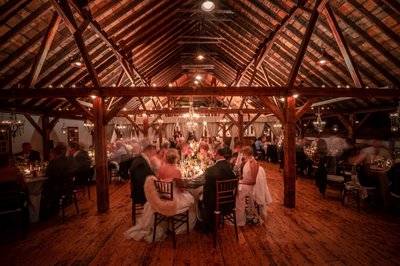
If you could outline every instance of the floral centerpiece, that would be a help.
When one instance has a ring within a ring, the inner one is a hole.
[[[203,152],[200,148],[200,143],[194,141],[190,141],[192,142],[189,142],[190,146],[190,153],[185,159],[180,162],[180,167],[183,177],[187,179],[191,179],[196,178],[204,173],[205,169],[209,166],[213,164],[213,162],[206,153]]]

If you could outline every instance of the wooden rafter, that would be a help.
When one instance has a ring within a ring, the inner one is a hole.
[[[245,125],[243,130],[245,130],[259,118],[261,114],[259,113],[257,114]]]
[[[44,62],[49,51],[52,43],[56,34],[61,21],[61,17],[56,13],[55,12],[50,23],[39,50],[31,69],[27,84],[27,88],[32,87],[35,85],[38,78],[41,70],[44,64]]]
[[[302,105],[300,109],[297,110],[295,115],[296,121],[300,119],[311,107],[311,105],[317,100],[314,98],[309,98],[311,99],[307,99],[307,101]]]
[[[105,124],[108,124],[111,120],[117,113],[121,111],[121,109],[133,98],[131,97],[123,97],[115,104],[114,105],[111,110],[108,111],[105,117]]]
[[[311,16],[305,33],[302,42],[291,70],[289,74],[289,76],[287,84],[288,88],[293,86],[302,62],[309,43],[310,42],[313,31],[319,15],[318,9],[319,11],[320,7],[326,4],[327,0],[322,0],[324,1],[319,0],[321,1],[318,1]]]
[[[43,132],[44,133],[42,129],[34,120],[29,114],[24,114],[24,115],[26,118],[30,123],[36,130],[39,134],[43,136]]]
[[[92,112],[87,109],[87,108],[80,104],[78,100],[76,98],[72,97],[66,97],[66,98],[76,109],[81,111],[85,117],[89,119],[89,120],[93,120],[93,116]]]
[[[271,112],[281,121],[282,124],[285,121],[284,116],[284,115],[281,109],[272,102],[269,98],[265,97],[259,97],[260,101],[268,108],[272,111]]]
[[[368,119],[372,113],[367,113],[364,117],[356,126],[356,130],[360,128]]]
[[[217,89],[214,87],[139,87],[125,87],[69,88],[63,88],[41,89],[29,88],[19,89],[21,88],[0,89],[0,98],[5,99],[43,98],[51,98],[60,97],[64,98],[67,95],[73,97],[86,97],[92,95],[94,90],[99,96],[110,97],[122,97],[129,96],[133,97],[154,96],[171,96],[171,95],[184,97],[197,96],[256,96],[260,97],[267,96],[287,97],[292,91],[293,87],[220,87]],[[296,87],[297,92],[302,96],[311,97],[333,97],[380,98],[391,98],[400,96],[400,89],[380,89],[374,88],[364,89],[360,88],[314,87]]]
[[[346,66],[349,71],[355,86],[360,88],[364,86],[362,82],[361,77],[355,65],[355,62],[351,54],[345,39],[340,29],[336,19],[335,15],[330,6],[329,3],[327,3],[323,12],[326,17],[334,37],[344,59]]]
[[[0,25],[3,25],[11,18],[16,14],[23,8],[32,1],[30,0],[14,0],[12,1],[8,1],[4,4],[1,6],[0,13]]]
[[[128,116],[130,115],[125,115],[125,118],[136,128],[141,132],[144,133],[144,131],[141,127],[140,125],[139,125],[131,119],[132,118]]]

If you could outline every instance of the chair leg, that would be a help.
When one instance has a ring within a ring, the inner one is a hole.
[[[154,215],[154,221],[153,236],[153,244],[155,241],[156,232],[157,218],[158,214],[156,212]]]
[[[234,210],[233,214],[233,218],[235,230],[236,239],[238,242],[238,232],[237,228],[236,215]]]
[[[74,191],[73,195],[75,206],[77,213],[78,214],[79,214],[79,210],[77,200],[76,194]]]
[[[346,191],[344,188],[342,195],[342,206],[346,205],[345,204]]]
[[[133,201],[132,203],[132,219],[133,225],[136,225],[136,205]]]
[[[358,189],[356,194],[357,208],[358,213],[360,210],[360,192]]]
[[[61,198],[60,200],[60,206],[62,210],[62,222],[65,223],[65,209],[64,202]]]
[[[219,216],[217,213],[215,216],[215,221],[214,236],[214,249],[216,246],[217,235],[219,220]]]
[[[88,194],[89,200],[91,199],[90,190],[90,183],[87,183]]]
[[[173,240],[173,246],[175,250],[176,248],[176,240],[175,225],[175,220],[173,217],[169,219],[171,221],[172,225],[172,233],[173,235],[172,234]]]

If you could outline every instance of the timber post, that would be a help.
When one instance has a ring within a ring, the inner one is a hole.
[[[97,208],[99,213],[105,213],[109,208],[109,199],[108,174],[107,154],[106,147],[106,141],[104,119],[105,118],[104,111],[104,99],[101,97],[95,97],[93,101],[93,109],[94,135],[95,157],[96,188],[97,196]]]
[[[295,152],[296,144],[295,137],[296,139],[296,124],[295,113],[296,101],[293,96],[289,96],[286,101],[285,110],[284,133],[284,192],[284,204],[286,207],[295,208],[296,178],[296,156]]]

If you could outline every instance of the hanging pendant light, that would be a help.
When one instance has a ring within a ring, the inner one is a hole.
[[[0,122],[1,127],[5,128],[9,128],[10,133],[14,141],[17,136],[21,136],[24,132],[24,125],[25,121],[23,120],[18,119],[15,113],[13,108],[9,119],[2,119]]]
[[[320,107],[318,107],[317,117],[316,121],[313,122],[313,125],[316,130],[320,133],[322,133],[325,127],[326,123],[326,122],[322,120],[320,111]]]
[[[389,115],[391,122],[391,131],[392,133],[396,133],[400,131],[400,102],[396,112],[390,113]]]

